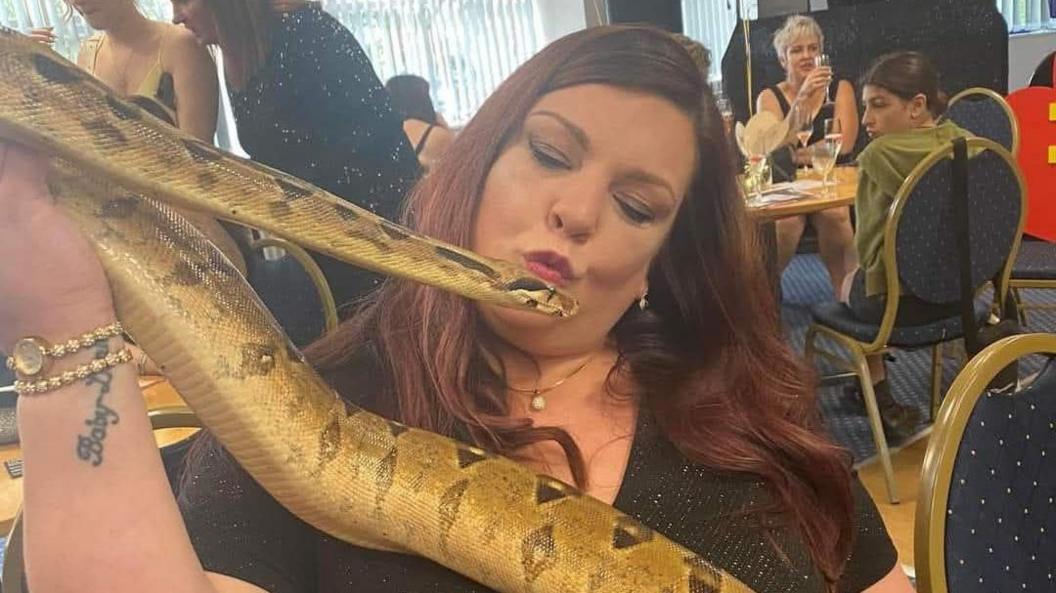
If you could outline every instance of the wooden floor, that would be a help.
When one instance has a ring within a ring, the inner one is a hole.
[[[929,438],[925,436],[892,454],[892,458],[900,502],[894,505],[889,502],[880,462],[876,460],[860,468],[858,474],[877,506],[899,554],[900,563],[909,570],[914,566],[914,546],[913,537],[921,468]]]

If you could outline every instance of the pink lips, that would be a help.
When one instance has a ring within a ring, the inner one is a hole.
[[[558,287],[566,286],[574,277],[569,260],[553,251],[539,251],[530,253],[525,256],[525,265],[527,269],[544,280]]]

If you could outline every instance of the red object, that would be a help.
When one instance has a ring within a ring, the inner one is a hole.
[[[1017,118],[1020,135],[1018,161],[1026,182],[1028,194],[1028,210],[1025,232],[1035,237],[1056,242],[1056,162],[1050,162],[1050,153],[1056,158],[1056,119],[1056,88],[1046,87],[1027,87],[1014,92],[1006,98]]]

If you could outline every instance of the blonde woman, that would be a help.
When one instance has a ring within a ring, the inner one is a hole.
[[[216,130],[219,90],[215,64],[207,50],[196,42],[194,36],[181,27],[149,19],[140,12],[134,0],[69,0],[68,6],[79,14],[97,33],[82,43],[77,58],[77,64],[114,90],[191,135],[211,144]],[[245,273],[245,263],[236,243],[214,218],[184,210],[183,215],[202,231]],[[29,36],[43,43],[52,44],[56,37],[50,27],[34,29]]]
[[[824,138],[824,123],[827,118],[839,120],[843,136],[841,155],[848,155],[853,151],[859,128],[854,88],[848,80],[834,80],[832,68],[816,66],[816,58],[824,52],[824,34],[816,21],[809,17],[797,15],[789,18],[774,37],[774,46],[779,60],[786,73],[785,80],[762,91],[757,98],[757,111],[769,111],[783,118],[793,118],[792,131],[797,130],[800,119],[809,116],[813,122],[813,130],[808,145]],[[847,206],[822,211],[808,216],[817,232],[820,256],[829,274],[834,294],[838,294],[847,276],[857,264],[853,246],[853,230],[850,223],[850,211]],[[807,223],[807,215],[777,220],[778,256],[779,269],[783,270],[794,254]],[[802,147],[795,147],[795,164],[805,165],[810,163],[809,153]],[[799,140],[791,133],[788,142],[794,146]],[[832,96],[833,103],[827,103],[826,96]]]

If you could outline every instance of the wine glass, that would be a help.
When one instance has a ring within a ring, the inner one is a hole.
[[[815,66],[820,68],[821,67],[832,69],[832,63],[829,54],[822,53],[815,57]],[[833,103],[831,96],[831,82],[826,88],[825,103],[828,104]]]
[[[834,118],[829,118],[824,120],[824,141],[835,142],[837,154],[842,148],[842,131],[841,120]]]
[[[842,134],[839,119],[826,119],[825,124],[826,135],[823,140],[814,144],[811,151],[812,167],[822,175],[823,191],[825,195],[829,195],[829,182],[839,156],[842,145]]]
[[[727,134],[731,132],[733,125],[733,119],[732,104],[725,92],[721,81],[712,81],[710,84],[713,96],[715,100],[717,109],[721,115],[725,129]]]
[[[811,113],[797,104],[794,108],[795,112],[793,115],[792,122],[796,130],[795,134],[797,138],[799,145],[805,149],[813,133],[813,117]],[[799,169],[799,164],[797,163],[795,168]],[[806,169],[806,164],[802,167]]]

